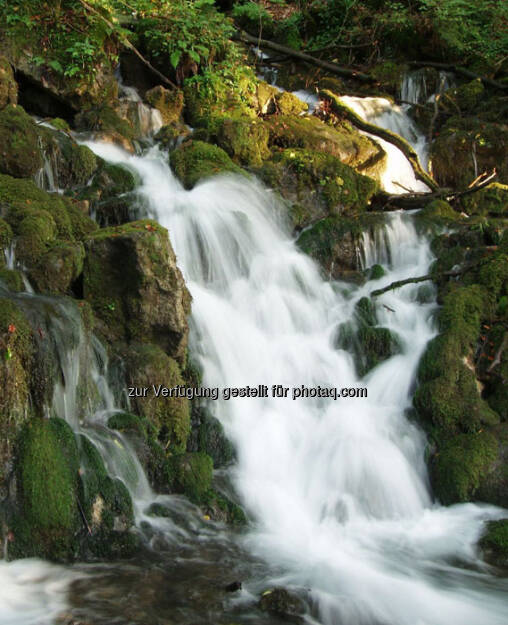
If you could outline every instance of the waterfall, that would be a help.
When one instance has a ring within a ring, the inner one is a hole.
[[[395,280],[426,273],[432,257],[427,240],[417,234],[410,214],[394,213],[389,219],[381,245],[365,237],[365,264],[384,263],[387,275],[360,287],[324,282],[312,260],[299,252],[280,219],[281,207],[256,181],[225,175],[203,182],[190,191],[184,191],[169,169],[166,155],[153,148],[143,157],[131,156],[114,146],[88,142],[89,147],[106,160],[130,165],[143,181],[139,190],[154,217],[167,227],[193,300],[191,347],[204,372],[203,385],[213,387],[259,385],[354,387],[362,383],[368,387],[368,398],[331,400],[278,398],[218,400],[213,408],[238,450],[235,485],[255,521],[244,542],[250,551],[284,571],[269,581],[291,587],[311,589],[313,617],[323,624],[449,625],[453,621],[469,625],[500,625],[508,620],[508,608],[503,598],[507,583],[488,577],[474,549],[485,520],[502,516],[498,508],[469,504],[443,508],[431,502],[424,460],[425,439],[420,429],[405,417],[411,402],[416,366],[428,340],[436,333],[433,322],[435,305],[418,303],[418,285],[409,285],[379,297],[377,307],[379,324],[397,333],[403,349],[359,380],[350,354],[333,346],[338,325],[352,317],[354,305],[363,296]],[[381,113],[397,120],[403,115],[396,110],[392,116],[383,101]],[[409,173],[399,174],[405,187],[416,184]],[[365,114],[375,101],[353,102]],[[456,562],[467,564],[466,572]]]

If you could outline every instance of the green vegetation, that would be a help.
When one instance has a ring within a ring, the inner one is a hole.
[[[170,154],[170,163],[172,168],[176,175],[187,189],[193,188],[199,181],[221,173],[242,173],[242,171],[230,158],[226,152],[219,147],[208,143],[194,140],[183,144],[182,146]]]

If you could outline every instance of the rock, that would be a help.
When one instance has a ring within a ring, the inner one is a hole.
[[[273,117],[265,121],[270,132],[269,147],[300,148],[334,156],[344,163],[356,168],[360,172],[373,176],[378,172],[383,170],[386,157],[384,150],[373,140],[361,134],[350,126],[344,125],[331,126],[324,123],[315,117],[294,117],[281,115]]]
[[[455,115],[457,111],[468,112],[472,112],[479,104],[483,98],[485,90],[481,79],[477,78],[466,84],[446,90],[439,99],[439,107],[450,114]]]
[[[188,138],[191,132],[187,126],[182,123],[167,125],[162,127],[157,133],[154,138],[160,145],[165,150],[171,151],[178,147],[179,142]]]
[[[177,123],[181,118],[184,105],[184,96],[182,90],[169,90],[159,85],[150,90],[145,93],[145,99],[150,105],[158,110],[161,114],[164,125]]]
[[[185,143],[170,154],[170,164],[174,172],[186,189],[190,189],[194,187],[197,182],[221,173],[242,173],[242,170],[233,162],[225,151],[218,147],[201,141],[190,141]]]
[[[203,451],[212,458],[213,462],[214,468],[219,468],[231,463],[234,458],[234,449],[231,443],[227,438],[220,422],[214,417],[209,412],[205,407],[201,407],[193,406],[192,415],[192,427],[191,436],[187,445],[187,451]]]
[[[461,198],[461,205],[467,214],[472,215],[478,215],[506,217],[508,214],[508,184],[492,183],[486,187],[472,194]]]
[[[368,276],[369,280],[378,280],[385,276],[386,272],[382,265],[378,264],[374,264],[369,270],[368,272]]]
[[[35,260],[35,265],[30,269],[29,277],[38,292],[56,294],[69,294],[73,284],[82,273],[85,254],[83,243],[79,242],[55,242],[43,256]]]
[[[15,80],[11,65],[5,57],[0,56],[0,110],[5,108],[8,105],[13,105],[17,104],[18,94],[18,86]]]
[[[488,563],[501,568],[508,568],[508,519],[493,521],[487,523],[485,532],[479,542],[479,545],[483,552],[484,558]]]
[[[196,503],[200,503],[204,501],[211,488],[212,481],[213,465],[212,459],[206,454],[202,452],[196,452],[170,457],[168,465],[168,477],[174,491],[180,493],[184,494],[192,501]]]
[[[106,105],[101,105],[90,109],[84,110],[77,114],[74,121],[77,130],[86,131],[96,131],[101,139],[105,137],[109,137],[111,141],[123,146],[131,146],[129,151],[133,150],[130,142],[135,138],[135,132],[131,124],[117,113],[112,106]]]
[[[269,132],[262,121],[252,120],[248,119],[224,119],[220,124],[217,133],[217,139],[218,145],[222,148],[237,162],[243,165],[253,167],[257,167],[261,166],[262,162],[270,156],[270,151],[268,147]]]
[[[308,104],[299,99],[298,97],[287,91],[279,92],[275,97],[277,110],[282,115],[299,115],[308,111]]]
[[[302,600],[296,595],[283,588],[274,588],[263,593],[259,601],[258,605],[261,610],[280,617],[300,618],[305,612],[305,606]]]
[[[20,106],[8,105],[0,114],[0,146],[0,173],[11,175],[15,177],[26,178],[32,177],[41,169],[43,162],[36,125],[32,119]]]
[[[179,364],[156,345],[145,343],[131,345],[126,354],[126,375],[129,386],[141,388],[145,387],[150,390],[146,397],[137,397],[132,400],[132,407],[136,412],[146,418],[148,422],[155,430],[155,437],[163,446],[166,450],[172,453],[181,453],[185,451],[190,430],[190,412],[189,401],[184,397],[157,397],[153,391],[153,386],[157,387],[161,385],[170,388],[183,385],[184,381]],[[147,435],[144,440],[149,440]]]
[[[439,135],[431,145],[431,153],[432,171],[436,180],[440,186],[458,189],[466,189],[479,173],[496,169],[500,183],[508,183],[508,126],[501,124],[483,122],[475,117],[452,117],[441,129]]]
[[[242,589],[242,583],[239,581],[234,581],[226,586],[225,589],[226,592],[235,592]]]
[[[150,220],[143,220],[119,226],[100,230],[85,241],[86,256],[84,267],[84,296],[91,304],[97,317],[103,324],[103,333],[111,340],[154,342],[159,345],[170,355],[180,362],[184,360],[188,333],[187,316],[190,311],[190,296],[185,285],[170,243],[167,230]]]
[[[382,215],[367,214],[360,219],[335,216],[328,217],[320,221],[303,232],[297,240],[298,247],[317,261],[328,275],[335,279],[342,279],[347,272],[356,271],[361,268],[358,252],[363,230],[368,229],[374,229],[382,225],[383,221]]]
[[[279,192],[284,199],[291,203],[293,207],[290,211],[290,216],[296,229],[301,229],[326,216],[346,215],[365,211],[378,186],[374,180],[360,174],[334,156],[316,151],[297,149],[287,149],[275,154],[272,160],[267,162],[259,172],[264,182]]]
[[[4,268],[0,268],[0,283],[2,283],[12,292],[20,292],[25,290],[22,273],[16,270],[12,270]]]
[[[2,389],[0,396],[0,500],[4,499],[6,495],[6,480],[12,469],[12,463],[18,430],[28,418],[30,407],[30,399],[31,369],[33,353],[33,337],[31,328],[24,314],[14,301],[4,296],[0,296],[0,385]]]
[[[262,115],[272,114],[276,112],[275,96],[279,93],[277,88],[264,81],[258,81],[256,88],[257,106],[258,113]]]
[[[431,228],[436,226],[440,227],[449,225],[460,220],[460,214],[454,210],[450,204],[443,200],[434,200],[428,204],[416,214],[415,218],[419,224]]]

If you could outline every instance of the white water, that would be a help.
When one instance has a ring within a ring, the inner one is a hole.
[[[368,399],[343,400],[239,399],[213,405],[238,451],[236,487],[257,523],[246,540],[251,550],[283,568],[279,583],[311,589],[321,623],[331,624],[442,625],[500,625],[508,621],[508,607],[501,593],[507,586],[484,573],[474,547],[486,519],[502,516],[503,512],[489,506],[466,505],[443,508],[431,503],[423,457],[425,441],[422,434],[403,414],[410,404],[416,366],[427,341],[435,334],[431,316],[435,306],[416,303],[417,287],[410,285],[379,297],[379,323],[397,331],[404,350],[373,370],[360,382],[368,387]],[[144,157],[130,156],[112,145],[88,143],[102,158],[135,167],[143,183],[140,190],[160,223],[167,227],[193,299],[192,346],[204,369],[204,386],[239,386],[265,384],[350,387],[359,384],[349,354],[332,347],[338,323],[351,319],[354,302],[369,291],[401,278],[425,273],[432,258],[427,241],[417,236],[409,215],[394,214],[385,233],[390,249],[365,241],[366,265],[391,259],[386,277],[343,295],[345,288],[323,281],[311,260],[299,252],[279,221],[279,210],[270,194],[254,182],[229,176],[210,179],[189,192],[183,190],[168,168],[166,156],[154,149]],[[451,564],[455,558],[472,566],[467,572]]]

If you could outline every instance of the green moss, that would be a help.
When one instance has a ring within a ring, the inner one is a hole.
[[[378,264],[375,264],[370,268],[368,272],[368,276],[369,280],[378,280],[385,276],[386,272],[382,265]]]
[[[30,277],[38,291],[56,294],[64,294],[69,292],[73,283],[82,274],[85,254],[84,247],[81,242],[74,242],[56,241],[45,254],[38,259],[36,263],[30,270]]]
[[[276,94],[276,105],[278,110],[281,115],[300,115],[300,114],[308,111],[308,104],[299,99],[298,97],[287,91]]]
[[[65,422],[58,419],[32,419],[24,428],[20,436],[20,448],[17,466],[19,485],[22,504],[22,514],[14,521],[14,548],[17,555],[33,555],[55,560],[65,560],[71,558],[75,552],[74,535],[79,526],[79,516],[77,503],[78,451],[73,432]]]
[[[393,355],[401,351],[400,341],[396,337],[388,328],[368,327],[363,326],[358,329],[357,338],[360,348],[357,360],[357,367],[359,375],[362,376],[379,364]]]
[[[460,215],[452,207],[449,203],[443,200],[434,200],[417,213],[416,218],[419,222],[423,222],[425,224],[448,225],[460,219]]]
[[[39,138],[36,125],[32,119],[20,106],[8,105],[0,114],[0,142],[2,146],[0,153],[0,172],[17,177],[31,177],[39,171],[43,164],[42,154],[39,145]]]
[[[439,101],[440,107],[452,114],[456,114],[457,110],[465,112],[473,110],[483,99],[485,90],[481,79],[478,78],[460,86],[447,90],[441,97]]]
[[[182,114],[184,103],[184,96],[182,90],[168,90],[159,85],[146,92],[145,99],[150,105],[158,110],[161,114],[164,125],[175,123],[179,121]]]
[[[144,439],[148,437],[146,424],[143,421],[139,416],[123,412],[119,412],[112,415],[108,420],[108,427],[122,432],[132,432],[140,436]]]
[[[247,118],[245,119],[224,119],[220,124],[217,133],[218,143],[235,161],[247,166],[257,167],[261,165],[263,160],[267,159],[270,155],[268,144],[269,133],[263,122]]]
[[[192,141],[182,145],[182,146],[170,154],[170,164],[176,175],[187,189],[192,188],[199,181],[221,173],[240,173],[243,171],[236,165],[235,165],[226,152],[219,147],[200,141]]]
[[[363,297],[356,303],[355,308],[355,312],[361,324],[369,326],[374,326],[377,322],[376,308],[371,298],[367,297]]]
[[[462,205],[465,211],[471,215],[493,215],[504,216],[508,215],[508,185],[499,183],[491,183],[486,187],[474,193],[462,198]]]
[[[43,210],[31,210],[29,214],[22,219],[17,229],[16,253],[18,258],[27,265],[32,265],[36,263],[46,251],[49,245],[54,241],[56,234],[56,224],[51,214]]]
[[[466,354],[468,350],[474,343],[479,333],[481,319],[487,315],[491,308],[489,293],[478,284],[465,287],[450,288],[443,300],[443,306],[439,314],[439,327],[442,332],[451,332],[458,338],[462,351],[461,356]]]
[[[170,388],[184,384],[180,368],[177,362],[162,351],[160,347],[146,343],[132,347],[129,352],[128,359],[129,372],[132,377],[132,384],[139,387],[148,387],[150,391],[147,397],[137,398],[134,403],[137,412],[145,417],[156,430],[158,439],[167,451],[174,453],[181,453],[185,450],[190,430],[190,413],[188,399],[180,397],[156,397],[152,391],[152,385],[162,385]]]
[[[66,132],[70,132],[71,128],[68,122],[61,118],[53,118],[50,123],[55,128],[62,131]]]
[[[25,290],[22,274],[18,271],[4,268],[0,270],[0,282],[4,283],[10,291],[15,292],[20,292]]]
[[[194,452],[172,457],[169,462],[168,467],[168,478],[174,490],[183,494],[196,503],[204,502],[207,494],[211,487],[213,470],[213,461],[208,455],[202,452]]]
[[[377,65],[370,69],[370,73],[382,84],[384,88],[399,95],[402,80],[404,75],[407,71],[407,66],[401,65],[391,61],[386,61]]]
[[[0,109],[1,109],[10,104],[15,105],[17,102],[18,88],[11,65],[5,57],[0,56]]]
[[[493,463],[496,459],[498,443],[493,435],[488,432],[481,432],[472,434],[461,434],[441,443],[438,454],[433,458],[431,476],[436,495],[445,505],[474,500],[475,494],[490,471]]]
[[[117,133],[127,139],[132,140],[135,134],[129,122],[119,116],[117,112],[109,105],[101,105],[81,112],[76,116],[75,123],[78,130],[91,131],[99,131],[107,133]]]
[[[204,409],[200,407],[199,411],[200,417],[200,423],[197,434],[197,450],[205,453],[212,458],[214,468],[218,468],[231,463],[234,458],[235,454],[233,446],[226,436],[221,423]]]
[[[12,240],[13,233],[11,228],[9,224],[4,220],[0,218],[0,248],[4,248],[4,249],[8,248]]]
[[[508,567],[508,519],[501,519],[503,520],[492,521],[486,524],[486,531],[480,540],[479,545],[484,552],[487,561],[495,565],[504,567]]]

